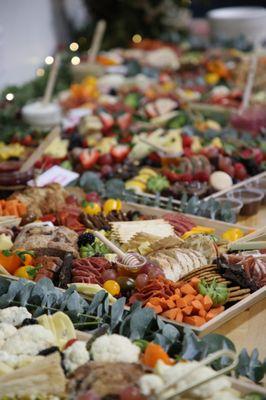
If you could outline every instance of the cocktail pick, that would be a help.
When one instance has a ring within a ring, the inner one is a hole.
[[[162,397],[166,400],[171,400],[175,399],[179,396],[197,387],[207,383],[216,378],[222,375],[227,373],[236,367],[238,363],[238,358],[236,353],[232,351],[224,349],[211,354],[207,357],[195,365],[195,367],[186,372],[181,378],[182,380],[186,376],[190,374],[198,369],[203,366],[206,366],[212,363],[216,360],[222,357],[228,357],[233,361],[230,365],[215,372],[213,375],[195,382],[191,382],[189,385],[184,388],[174,391],[176,392],[168,397]],[[161,392],[157,393],[156,399],[161,399],[163,394],[167,392],[171,388],[176,385],[176,381],[172,383],[163,388]]]

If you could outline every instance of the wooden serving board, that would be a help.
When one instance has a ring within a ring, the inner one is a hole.
[[[231,228],[238,228],[242,230],[246,234],[253,232],[255,228],[245,226],[238,224],[234,224],[216,220],[214,220],[203,217],[187,214],[186,214],[195,224],[212,228],[214,228],[216,233],[219,235],[221,235],[227,230]],[[146,215],[150,216],[154,216],[157,218],[162,218],[166,214],[170,212],[174,214],[178,214],[177,212],[160,208],[147,206],[134,203],[128,203],[124,202],[122,209],[124,211],[138,211]]]

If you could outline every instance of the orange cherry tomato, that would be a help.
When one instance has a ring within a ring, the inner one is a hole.
[[[174,363],[170,358],[168,355],[161,346],[152,342],[150,342],[146,348],[143,356],[142,361],[145,365],[153,369],[156,365],[158,360],[162,360],[166,365],[173,365]]]

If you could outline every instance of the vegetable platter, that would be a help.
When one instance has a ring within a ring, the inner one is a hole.
[[[109,395],[116,399],[137,399],[166,399],[178,392],[183,393],[179,398],[186,399],[192,395],[196,399],[215,399],[220,397],[234,399],[248,399],[247,394],[256,393],[255,399],[261,400],[265,391],[262,387],[248,381],[228,378],[220,374],[231,371],[231,377],[245,376],[258,382],[263,378],[263,367],[256,354],[256,370],[244,349],[238,357],[232,342],[220,335],[208,335],[205,340],[198,340],[190,330],[181,336],[177,329],[158,321],[152,310],[146,311],[136,307],[124,316],[123,302],[119,302],[109,311],[105,293],[101,291],[101,296],[90,306],[72,289],[66,295],[61,292],[61,299],[57,289],[53,288],[46,278],[42,280],[36,293],[33,282],[28,284],[27,296],[20,297],[19,293],[26,282],[16,282],[12,289],[8,288],[5,298],[1,295],[0,321],[1,325],[0,362],[0,377],[1,399],[37,399],[41,395],[42,399],[47,400],[54,396],[59,399],[102,399]],[[86,308],[89,322],[85,325],[89,333],[74,330],[76,326],[82,326],[77,321],[81,319]],[[41,289],[45,287],[58,298],[51,301]],[[191,380],[186,379],[186,373],[193,374],[194,382],[189,392],[185,392],[191,385]],[[146,319],[147,324],[140,329],[138,321]],[[178,375],[184,383],[180,387],[175,382]],[[104,311],[98,308],[103,300],[106,304]],[[37,292],[42,301],[42,305],[38,306]],[[126,319],[130,321],[130,327],[125,326]],[[148,329],[153,320],[153,331]],[[12,294],[16,285],[16,298]],[[4,281],[0,281],[1,293]]]

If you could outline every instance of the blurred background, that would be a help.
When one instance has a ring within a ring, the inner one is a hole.
[[[227,6],[237,6],[252,5],[265,6],[265,0],[241,1],[197,0],[62,0],[0,0],[0,88],[9,85],[22,83],[38,74],[38,68],[58,49],[63,49],[73,42],[78,43],[79,50],[85,50],[89,48],[90,40],[96,21],[102,18],[107,21],[107,30],[103,44],[104,48],[127,46],[141,37],[161,39],[171,42],[177,42],[180,35],[185,34],[187,29],[193,29],[196,33],[207,34],[208,28],[203,18],[208,10],[215,8]],[[191,16],[198,18],[196,22],[191,23]]]

